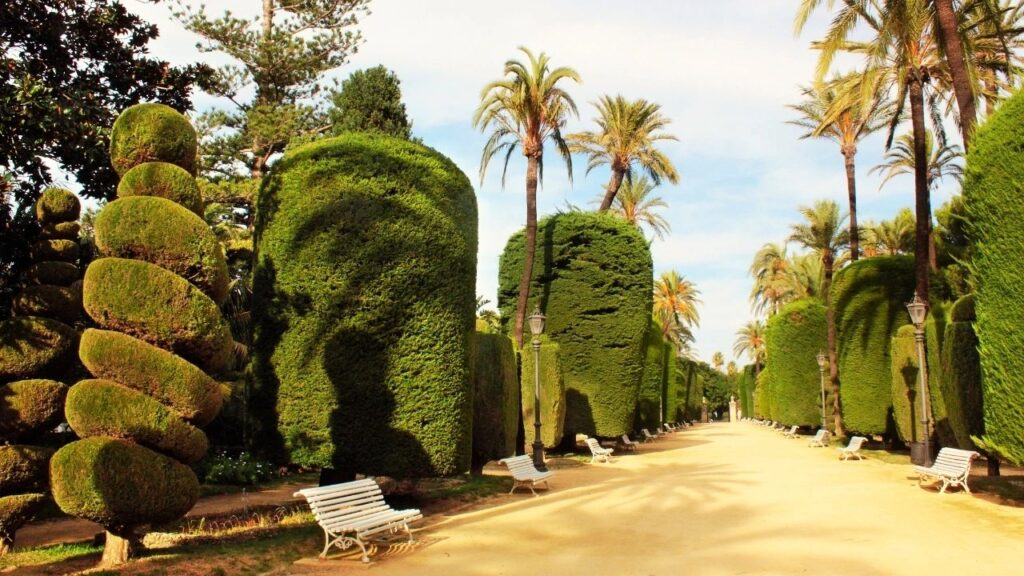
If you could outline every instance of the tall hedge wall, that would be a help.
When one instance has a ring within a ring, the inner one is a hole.
[[[834,279],[832,295],[838,334],[838,364],[842,413],[848,432],[865,434],[882,434],[886,432],[891,400],[892,375],[890,365],[890,350],[892,339],[898,328],[910,320],[904,304],[912,299],[915,283],[913,273],[913,258],[909,256],[892,256],[861,259],[838,272]]]
[[[754,391],[756,384],[756,379],[758,372],[754,364],[744,366],[738,377],[738,392],[739,396],[738,400],[740,409],[743,417],[752,417],[754,414]]]
[[[607,437],[616,437],[631,430],[643,371],[644,339],[651,317],[653,267],[647,244],[637,227],[611,214],[571,212],[547,217],[539,223],[536,255],[529,308],[538,305],[547,317],[546,333],[559,344],[566,390],[566,410],[565,433]],[[504,318],[513,319],[525,249],[525,233],[521,231],[510,238],[500,259],[498,303]]]
[[[946,326],[941,355],[941,387],[951,432],[958,447],[966,449],[974,449],[973,437],[981,437],[984,433],[984,424],[981,365],[978,348],[978,340],[974,330],[975,311],[973,295],[967,295],[956,302],[951,309],[950,321]]]
[[[473,411],[472,470],[480,470],[489,461],[506,457],[514,454],[519,418],[519,385],[517,361],[512,340],[504,335],[475,332],[473,351]]]
[[[564,428],[566,413],[564,370],[560,346],[548,337],[542,336],[540,354],[540,365],[541,435],[541,441],[545,447],[551,448],[559,445],[565,435]],[[526,345],[520,353],[521,363],[520,383],[522,418],[525,436],[525,446],[528,453],[535,438],[535,419],[534,414],[536,385],[535,381],[534,354],[531,343],[527,340]]]
[[[690,420],[699,419],[701,414],[702,400],[704,393],[704,379],[699,362],[689,359],[682,359],[677,361],[678,370],[677,372],[678,378],[677,391],[674,409],[669,415],[675,414],[675,419],[683,419]]]
[[[474,330],[477,218],[476,199],[468,178],[447,158],[423,145],[383,136],[353,133],[297,147],[277,162],[258,194],[256,233],[257,264],[254,275],[254,413],[271,428],[263,443],[267,447],[282,446],[294,464],[333,468],[343,475],[358,473],[404,477],[447,475],[464,472],[470,467],[472,404],[470,384],[470,348]]]
[[[919,363],[917,356],[917,347],[913,326],[908,324],[899,328],[892,340],[891,357],[892,389],[892,416],[900,439],[906,442],[921,442]],[[949,445],[955,442],[947,413],[947,405],[941,385],[942,377],[941,351],[944,345],[938,335],[944,331],[944,311],[937,309],[938,323],[934,317],[928,320],[925,331],[928,367],[930,418],[935,438],[943,445]]]
[[[813,425],[821,422],[820,373],[816,358],[818,351],[827,350],[825,307],[815,300],[801,300],[787,305],[768,320],[766,332],[766,352],[770,361],[765,370],[771,396],[769,400],[774,407],[773,419],[791,425]]]
[[[665,339],[660,328],[657,323],[653,322],[646,333],[643,377],[637,402],[633,430],[638,430],[645,427],[651,430],[661,425],[663,416],[671,420],[673,416],[666,411],[662,414],[664,398],[667,392],[669,373],[673,366],[674,360],[671,347]]]
[[[1017,464],[1024,463],[1024,381],[1024,356],[1020,353],[1024,346],[1024,286],[1019,279],[1024,249],[1024,205],[1021,201],[1021,184],[1024,180],[1024,93],[1019,92],[1003,104],[977,131],[965,165],[964,198],[969,218],[969,232],[975,251],[972,266],[976,292],[977,333],[983,377],[985,434],[983,438],[986,448]]]

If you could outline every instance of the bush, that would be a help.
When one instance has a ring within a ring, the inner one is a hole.
[[[248,452],[243,451],[236,458],[222,452],[205,459],[197,468],[203,482],[211,484],[220,484],[250,486],[269,480],[274,474],[274,468],[272,464],[258,459]]]
[[[476,332],[473,351],[473,408],[472,470],[480,470],[489,461],[506,457],[514,454],[520,412],[518,367],[512,340],[503,335]]]
[[[904,304],[912,299],[914,290],[913,258],[908,256],[863,258],[838,272],[833,283],[832,293],[838,336],[838,366],[841,384],[842,413],[847,430],[852,433],[871,434],[886,433],[891,401],[892,376],[890,358],[891,343],[897,329],[910,319]]]
[[[81,227],[77,222],[55,222],[57,223],[47,224],[42,226],[39,237],[41,239],[64,239],[78,241],[80,233]]]
[[[35,204],[36,219],[42,224],[50,224],[76,221],[79,217],[81,205],[77,196],[67,189],[53,187],[45,189]]]
[[[43,379],[32,379],[12,382],[6,385],[0,386],[0,439],[15,440],[55,427],[62,420],[64,400],[68,387],[59,381]]]
[[[160,266],[190,281],[220,306],[229,292],[228,270],[221,244],[204,220],[173,201],[157,197],[137,196],[117,200],[106,205],[97,217],[95,224],[95,245],[103,256],[140,260]]]
[[[466,471],[470,464],[472,415],[469,352],[474,328],[477,212],[472,186],[455,164],[435,151],[412,142],[367,134],[348,134],[295,148],[278,161],[259,193],[257,208],[257,262],[254,278],[254,392],[256,418],[276,427],[292,462],[306,466],[335,467],[349,472],[400,477],[450,475]],[[260,442],[265,448],[274,445],[274,435]]]
[[[689,359],[678,360],[678,372],[677,395],[670,397],[668,417],[675,420],[684,419],[688,420],[700,418],[702,409],[702,399],[704,395],[704,380],[699,362]]]
[[[144,393],[171,407],[174,411],[197,426],[205,426],[217,415],[222,406],[223,396],[220,385],[199,368],[176,355],[138,339],[118,332],[88,329],[82,334],[79,354],[82,362],[92,375],[98,378],[114,381]]]
[[[950,428],[957,446],[964,449],[975,449],[972,437],[981,437],[984,433],[984,424],[981,363],[978,348],[978,340],[974,330],[974,295],[967,295],[957,301],[951,309],[951,322],[946,325],[942,346],[941,367],[941,387]]]
[[[52,240],[39,240],[33,244],[30,251],[32,260],[36,262],[53,260],[74,263],[78,261],[80,254],[80,246],[77,241],[64,239],[54,239]]]
[[[774,408],[772,418],[786,424],[806,426],[822,422],[821,403],[821,376],[816,357],[817,352],[827,350],[825,307],[818,301],[805,299],[788,304],[768,320],[766,332],[766,356],[771,359],[765,369],[765,377],[770,383],[768,389],[771,395],[769,402]]]
[[[177,165],[166,162],[147,162],[135,166],[123,174],[117,188],[117,196],[122,199],[135,196],[161,197],[177,203],[198,216],[203,217],[203,200],[198,184],[192,174]]]
[[[30,280],[39,285],[45,285],[68,286],[79,280],[81,276],[80,269],[75,265],[68,262],[54,261],[44,261],[33,264],[28,270],[27,275]]]
[[[68,393],[65,410],[68,422],[79,437],[101,436],[126,439],[164,453],[188,464],[196,463],[205,455],[208,445],[206,436],[197,428],[188,424],[179,416],[159,402],[142,393],[107,380],[84,380],[73,386]]]
[[[921,441],[919,367],[913,324],[908,324],[899,328],[893,339],[891,352],[892,390],[892,413],[895,426],[901,440],[908,442]],[[941,363],[942,338],[938,337],[945,331],[945,308],[940,306],[935,308],[925,326],[926,350],[928,367],[930,416],[933,430],[942,446],[955,443],[949,424],[946,411],[946,404],[940,382],[942,378]]]
[[[91,263],[84,276],[83,302],[86,312],[100,327],[120,331],[172,351],[198,364],[207,371],[218,372],[226,367],[231,358],[233,346],[229,328],[215,302],[183,278],[156,265],[141,261],[116,258],[102,258]]]
[[[0,497],[0,542],[12,542],[14,534],[22,525],[31,520],[36,511],[46,502],[46,494],[34,493]]]
[[[644,371],[637,402],[633,430],[639,430],[643,428],[653,429],[662,425],[663,396],[667,390],[669,371],[674,363],[674,359],[670,345],[664,340],[660,327],[652,321],[645,338],[645,353],[643,361]],[[674,419],[667,415],[668,419]]]
[[[542,336],[542,344],[540,352],[540,362],[541,438],[543,445],[548,448],[557,447],[563,438],[566,409],[564,376],[564,368],[562,364],[560,346],[552,341],[546,336]],[[520,352],[522,369],[520,386],[522,415],[526,450],[535,442],[535,394],[536,384],[534,380],[535,371],[532,344]]]
[[[96,522],[116,534],[125,537],[125,531],[143,524],[156,524],[172,521],[184,515],[198,501],[199,487],[197,478],[189,467],[149,449],[124,440],[96,437],[81,440],[64,446],[55,453],[50,463],[51,488],[54,500],[64,512]]]
[[[0,447],[0,495],[9,495],[17,493],[35,493],[45,491],[48,477],[48,462],[53,450],[37,446],[7,445]]]
[[[197,167],[197,135],[190,122],[181,114],[169,106],[155,103],[144,103],[132,106],[123,111],[114,122],[110,137],[110,153],[112,166],[120,176],[124,176],[131,168],[147,162],[167,162],[181,167],[194,177]]]
[[[977,320],[975,327],[978,337],[984,389],[984,443],[986,448],[1017,464],[1024,463],[1024,386],[1024,357],[1020,354],[1024,345],[1024,285],[1020,283],[1019,273],[1024,245],[1024,204],[1020,201],[1021,185],[1024,179],[1024,94],[1018,92],[997,110],[977,131],[966,161],[963,191],[969,226],[969,233],[975,252],[971,265],[975,287]]]
[[[631,430],[643,372],[644,340],[651,316],[653,267],[647,243],[636,227],[611,214],[572,212],[546,217],[539,225],[529,310],[537,304],[548,318],[546,332],[559,346],[566,392],[565,436],[585,433],[590,436],[616,437]],[[510,237],[500,261],[498,302],[503,318],[513,320],[525,254],[525,230]]]
[[[80,285],[66,286],[44,285],[28,285],[13,299],[12,308],[15,314],[23,316],[38,316],[52,318],[71,324],[78,320],[81,316],[82,303]]]
[[[743,417],[752,417],[754,414],[754,392],[756,384],[756,378],[758,374],[755,365],[746,365],[739,374],[737,386],[739,397],[739,404]]]
[[[78,335],[68,326],[56,320],[36,317],[16,317],[0,323],[0,382],[38,377],[59,376],[68,368]]]

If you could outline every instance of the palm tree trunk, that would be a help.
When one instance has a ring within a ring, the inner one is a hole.
[[[527,199],[526,250],[523,272],[521,277],[517,302],[514,334],[518,347],[522,349],[524,340],[523,336],[536,250],[537,224],[537,208],[536,197],[538,182],[539,157],[529,156],[528,163],[526,187]]]
[[[828,252],[823,255],[824,273],[823,289],[826,307],[827,340],[829,359],[829,377],[833,395],[834,424],[836,436],[841,437],[846,434],[841,411],[840,386],[837,362],[837,336],[831,296],[831,286],[833,274],[833,255]]]
[[[606,192],[599,209],[600,212],[604,212],[610,209],[615,197],[619,190],[623,181],[625,172],[623,170],[613,169],[612,172],[611,178],[607,187]]]
[[[929,273],[930,269],[929,244],[931,215],[930,210],[930,195],[928,187],[928,159],[926,149],[923,90],[922,81],[915,71],[911,76],[908,88],[911,110],[913,132],[915,163],[915,201],[916,211],[915,264],[916,293],[924,302],[929,302]]]
[[[971,135],[977,118],[976,105],[973,91],[967,73],[962,43],[959,32],[957,19],[952,0],[934,0],[935,9],[941,35],[941,39],[946,57],[959,110],[964,149],[967,152]]]
[[[851,261],[857,261],[859,258],[859,231],[857,217],[856,186],[855,175],[855,163],[856,147],[844,147],[843,152],[845,164],[847,182],[849,206],[850,243]]]

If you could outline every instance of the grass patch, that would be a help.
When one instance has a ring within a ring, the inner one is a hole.
[[[229,494],[235,494],[243,492],[252,492],[276,488],[282,485],[289,484],[307,484],[311,483],[315,484],[319,478],[319,473],[315,472],[307,472],[303,473],[276,477],[261,483],[250,485],[214,484],[202,484],[200,487],[200,496],[205,497]]]
[[[58,545],[17,550],[0,557],[0,571],[5,568],[35,566],[58,563],[91,555],[97,555],[102,551],[101,547],[88,544],[62,544]]]
[[[512,485],[512,477],[480,475],[476,476],[461,477],[463,481],[456,483],[449,483],[434,487],[419,487],[417,491],[417,499],[428,502],[455,498],[464,500],[482,498],[510,490]]]

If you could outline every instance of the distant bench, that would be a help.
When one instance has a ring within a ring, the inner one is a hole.
[[[521,455],[503,459],[498,462],[505,465],[513,476],[513,486],[509,494],[512,494],[517,487],[522,486],[526,486],[530,488],[531,492],[535,495],[534,487],[539,483],[544,483],[545,487],[549,487],[546,480],[554,474],[550,471],[539,472],[533,465],[532,457],[528,455]]]

